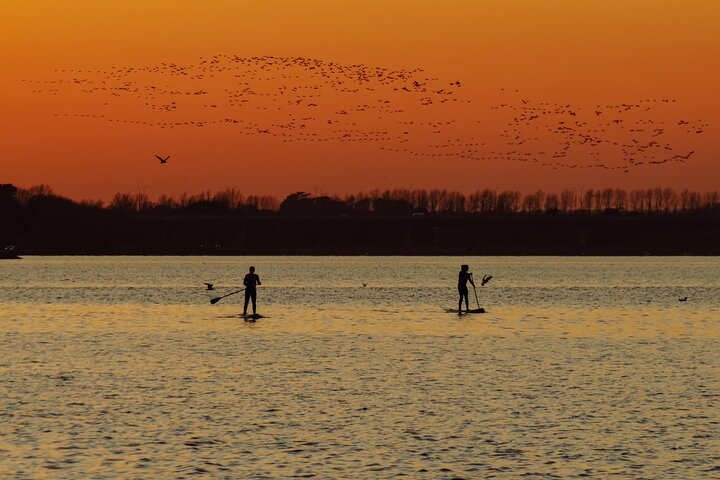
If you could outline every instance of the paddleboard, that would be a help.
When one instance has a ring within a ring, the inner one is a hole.
[[[486,313],[485,309],[481,307],[482,308],[467,310],[468,311],[463,310],[459,311],[456,309],[448,309],[446,313],[465,314]]]
[[[247,321],[254,321],[258,319],[264,318],[268,318],[267,317],[259,314],[235,314],[237,315],[224,316],[218,318],[234,318],[232,319],[240,318],[244,319]]]

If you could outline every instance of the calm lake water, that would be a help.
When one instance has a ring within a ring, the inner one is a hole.
[[[531,478],[720,478],[720,258],[312,257],[32,257],[0,263],[0,479],[59,478],[228,478],[406,478],[410,479]],[[444,311],[457,306],[456,277],[461,263],[468,263],[477,278],[489,273],[495,278],[477,293],[488,314],[459,317]],[[240,319],[242,293],[210,306],[209,299],[236,290],[251,263],[261,278],[258,311],[268,317],[251,324]],[[205,281],[215,282],[216,291],[204,290]]]

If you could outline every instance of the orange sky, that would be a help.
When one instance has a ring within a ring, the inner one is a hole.
[[[344,193],[390,187],[451,188],[468,192],[483,188],[540,189],[667,186],[705,190],[718,188],[720,49],[720,1],[611,0],[383,1],[278,0],[261,2],[165,0],[120,2],[27,0],[6,5],[0,23],[0,182],[26,187],[47,182],[59,193],[77,199],[110,199],[115,192],[144,190],[152,196],[238,187],[244,192],[282,195],[299,190]],[[357,72],[360,65],[398,70],[424,69],[390,83],[339,81],[338,72]],[[298,57],[320,60],[318,70],[289,61]],[[154,154],[172,155],[168,165],[159,165]],[[160,66],[164,63],[185,68],[186,76]],[[288,62],[244,60],[269,55]],[[218,67],[207,68],[215,55]]]

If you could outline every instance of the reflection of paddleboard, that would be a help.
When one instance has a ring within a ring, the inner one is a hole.
[[[482,308],[468,310],[468,311],[463,310],[459,311],[456,309],[448,309],[447,312],[449,313],[453,313],[458,314],[458,313],[462,314],[481,313],[486,313],[485,309],[481,307]]]

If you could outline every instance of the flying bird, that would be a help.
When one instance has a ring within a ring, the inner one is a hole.
[[[169,154],[167,157],[163,158],[161,156],[157,155],[155,155],[156,157],[160,162],[160,164],[166,164],[168,161],[170,157]]]

